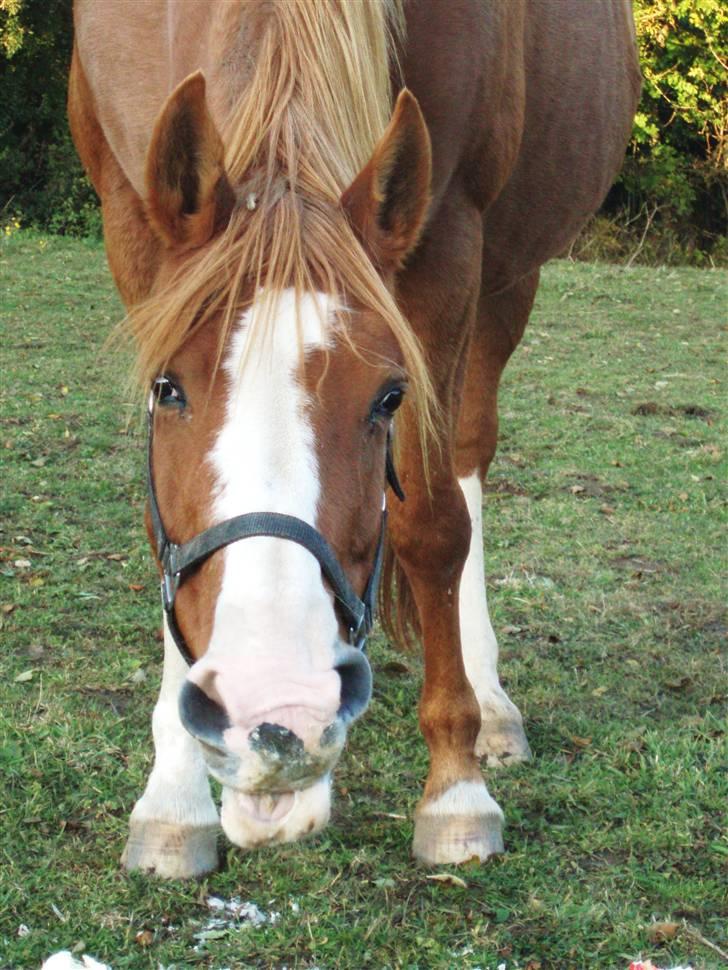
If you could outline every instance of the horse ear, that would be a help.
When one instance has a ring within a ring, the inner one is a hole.
[[[146,160],[146,211],[152,226],[167,245],[182,251],[201,246],[228,223],[236,199],[224,169],[224,146],[206,105],[204,75],[198,71],[182,81],[168,97],[155,124]]]
[[[351,223],[375,263],[383,270],[395,271],[400,268],[418,241],[423,228],[430,200],[431,166],[431,150],[429,133],[416,98],[405,88],[399,93],[390,123],[378,143],[370,160],[342,196],[341,201]]]

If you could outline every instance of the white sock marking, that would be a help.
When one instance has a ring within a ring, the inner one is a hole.
[[[134,807],[130,820],[138,822],[152,820],[187,826],[206,826],[216,824],[218,819],[217,811],[211,797],[206,767],[198,743],[181,724],[178,711],[179,692],[189,670],[169,632],[165,618],[164,623],[164,663],[161,689],[152,720],[155,751],[154,765],[144,793]]]
[[[472,475],[458,480],[466,501],[471,521],[472,531],[469,552],[460,582],[459,609],[461,637],[464,664],[469,681],[479,699],[500,691],[497,672],[498,644],[490,619],[487,605],[483,547],[482,488],[477,470]]]
[[[453,785],[436,799],[423,803],[419,810],[421,814],[433,816],[472,815],[495,815],[503,818],[501,809],[488,792],[484,782],[463,780]]]

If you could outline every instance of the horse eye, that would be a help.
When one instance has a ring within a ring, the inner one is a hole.
[[[162,376],[155,379],[152,390],[156,403],[162,406],[171,406],[184,407],[186,400],[181,387],[170,378],[166,376]]]
[[[404,387],[393,387],[386,392],[378,401],[375,406],[374,410],[375,416],[392,417],[401,404],[404,398]]]

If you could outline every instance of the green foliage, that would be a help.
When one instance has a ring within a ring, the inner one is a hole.
[[[616,219],[616,235],[630,238],[625,251],[631,251],[645,229],[664,240],[660,246],[642,246],[643,257],[717,262],[724,258],[728,197],[728,84],[728,5],[722,0],[633,0],[644,82],[642,97],[623,173],[607,204],[607,214]],[[0,82],[4,96],[0,102],[0,209],[4,218],[17,217],[24,223],[61,233],[98,235],[100,228],[97,200],[79,165],[68,133],[65,108],[66,82],[72,42],[71,0],[0,0]]]
[[[674,149],[701,156],[717,167],[725,165],[728,110],[726,76],[728,69],[728,7],[720,0],[637,0],[635,12],[644,80],[643,101],[635,123],[634,144],[654,148],[659,142],[662,127]]]
[[[72,144],[66,119],[66,85],[72,45],[71,0],[0,0],[0,84],[3,94],[0,100],[0,209],[4,221],[13,216],[23,222],[57,232],[81,235],[100,233],[100,219],[96,197],[84,174]]]
[[[655,227],[676,234],[689,246],[708,251],[720,245],[726,230],[728,138],[728,9],[723,0],[635,0],[635,17],[643,76],[643,90],[627,160],[612,202],[613,208],[626,207],[630,216],[656,214]]]

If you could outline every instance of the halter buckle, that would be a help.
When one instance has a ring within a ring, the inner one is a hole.
[[[368,615],[369,611],[365,605],[361,613],[355,626],[349,626],[349,644],[358,650],[362,650],[367,638],[370,626],[368,622]]]
[[[163,607],[166,612],[170,612],[173,608],[177,590],[180,584],[180,573],[169,574],[165,570],[161,583],[161,594]]]

